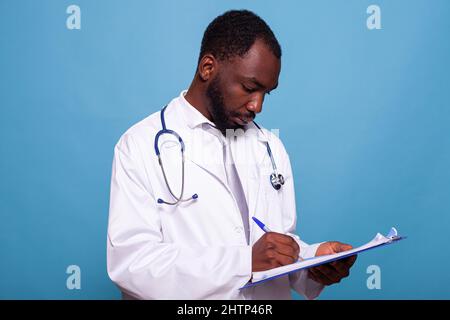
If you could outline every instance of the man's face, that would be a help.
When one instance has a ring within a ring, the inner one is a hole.
[[[257,40],[244,57],[237,56],[225,61],[220,61],[218,72],[208,85],[206,94],[209,99],[208,111],[209,111],[217,128],[225,133],[226,129],[235,129],[242,128],[254,119],[257,113],[261,112],[265,95],[277,87],[281,64],[280,60],[271,52],[264,42]]]

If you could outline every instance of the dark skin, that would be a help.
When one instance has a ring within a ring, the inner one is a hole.
[[[220,60],[208,53],[201,58],[194,80],[185,96],[186,100],[207,118],[221,128],[237,129],[242,128],[261,112],[265,95],[278,86],[278,80],[281,68],[281,62],[270,50],[263,41],[257,40],[246,54],[242,57],[237,56],[224,60]],[[252,272],[262,271],[293,263],[299,258],[300,249],[296,241],[288,235],[272,232],[267,232],[252,246]],[[349,271],[356,259],[356,255],[344,259],[309,269],[308,274],[310,278],[324,285],[330,285],[338,282],[349,275]],[[321,244],[317,250],[316,256],[336,253],[352,249],[350,245],[334,241],[329,241]],[[214,106],[208,93],[208,87],[210,90],[213,83],[222,98],[222,105],[224,117],[215,119]]]
[[[220,90],[223,94],[226,111],[233,114],[238,113],[240,117],[249,122],[261,111],[265,95],[278,86],[278,79],[281,67],[281,61],[274,56],[262,41],[256,41],[255,43],[243,58],[237,56],[225,61],[220,61],[210,54],[205,54],[200,61],[195,77],[185,97],[185,98],[207,118],[214,123],[214,119],[210,111],[213,106],[210,105],[210,100],[206,94],[208,86],[214,78],[220,75]],[[231,129],[242,127],[244,123],[235,117],[231,117],[227,127]]]

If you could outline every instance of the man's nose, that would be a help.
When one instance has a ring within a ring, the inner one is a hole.
[[[258,95],[259,96],[255,96],[247,105],[247,109],[250,111],[255,113],[256,114],[260,113],[262,111],[262,107],[264,99],[264,96]]]

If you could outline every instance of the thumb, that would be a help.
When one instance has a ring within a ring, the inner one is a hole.
[[[338,242],[333,242],[332,245],[333,251],[337,253],[340,252],[349,250],[353,248],[351,245]]]

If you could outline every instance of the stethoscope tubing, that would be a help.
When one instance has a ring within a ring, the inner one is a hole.
[[[183,199],[184,192],[185,170],[185,157],[184,153],[185,149],[185,145],[181,137],[178,133],[173,130],[167,129],[164,115],[167,105],[161,110],[160,114],[162,129],[158,131],[155,137],[154,144],[154,148],[163,176],[166,185],[171,195],[176,201],[171,202],[158,198],[157,201],[160,204],[175,205],[179,203],[198,199],[198,195],[196,193],[189,198]],[[175,136],[178,140],[180,144],[180,148],[182,159],[182,178],[181,191],[179,196],[176,196],[170,187],[164,167],[159,148],[159,139],[163,134],[167,134]],[[272,164],[273,172],[270,176],[270,182],[275,190],[279,190],[284,183],[284,177],[278,173],[276,164],[268,141],[265,141],[266,148],[270,159]],[[253,122],[257,128],[261,131],[263,131],[256,122]]]

